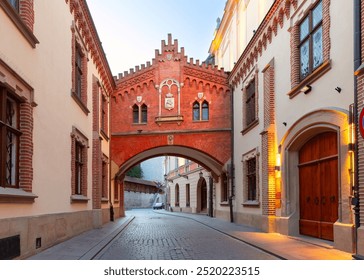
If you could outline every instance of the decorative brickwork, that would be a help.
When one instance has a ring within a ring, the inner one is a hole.
[[[27,26],[31,31],[33,31],[34,25],[34,0],[19,0],[19,14],[22,19]]]
[[[33,108],[29,102],[24,102],[20,104],[20,112],[19,116],[20,126],[20,130],[23,134],[20,136],[19,147],[19,187],[26,191],[30,192],[32,191],[33,171],[32,159],[33,157]]]
[[[359,203],[360,213],[359,217],[360,221],[360,225],[363,226],[364,224],[364,139],[357,130],[358,140],[357,146],[358,148],[358,180],[357,184],[359,185]],[[364,109],[364,74],[362,71],[357,78],[357,92],[358,96],[357,105],[357,116],[359,117],[360,112]],[[361,57],[364,58],[364,1],[361,1]],[[360,254],[364,255],[364,249],[360,249]],[[360,62],[363,63],[363,60]]]
[[[100,108],[101,94],[100,87],[99,83],[95,77],[93,77],[93,122],[93,128],[92,151],[92,203],[93,209],[101,209],[102,185],[102,163],[101,140],[99,135],[100,131]]]
[[[277,150],[276,145],[275,109],[275,102],[274,79],[274,64],[273,61],[263,70],[264,88],[264,130],[262,134],[262,207],[263,215],[275,215],[276,191],[275,173],[276,155]]]
[[[300,73],[300,52],[299,54],[300,49],[298,48],[300,37],[299,25],[297,22],[291,29],[291,36],[290,40],[291,48],[290,46],[291,52],[291,87],[294,88],[301,83]],[[323,32],[322,36],[323,52],[323,64],[330,62],[330,51],[331,47],[330,32],[330,24],[331,26],[330,17],[330,0],[322,0],[322,24]],[[312,80],[312,76],[317,76],[317,72],[321,71],[320,67],[315,71],[304,79],[307,80]],[[306,82],[309,83],[309,81]]]
[[[182,47],[179,51],[177,39],[173,41],[169,33],[167,43],[163,39],[161,50],[155,50],[155,59],[145,65],[138,66],[123,74],[119,74],[116,80],[117,87],[112,96],[111,103],[112,118],[111,123],[112,142],[111,158],[119,167],[129,160],[137,159],[138,155],[152,149],[165,148],[169,146],[175,147],[174,153],[183,148],[188,147],[199,153],[203,153],[208,158],[222,167],[231,156],[230,138],[231,134],[230,92],[227,80],[227,73],[212,66],[198,61],[194,64],[192,59],[187,60]],[[193,120],[193,105],[196,101],[200,104],[208,105],[208,119]],[[138,106],[146,105],[147,113],[146,121],[136,122]],[[190,153],[182,155],[188,158],[194,158],[195,154]]]

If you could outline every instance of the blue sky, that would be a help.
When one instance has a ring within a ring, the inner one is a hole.
[[[88,5],[91,13],[110,66],[113,76],[123,72],[152,60],[155,54],[155,49],[161,49],[161,40],[167,40],[168,33],[172,33],[172,39],[178,39],[179,49],[184,46],[186,55],[190,58],[198,59],[201,61],[206,59],[208,55],[208,49],[213,38],[213,34],[216,27],[216,20],[218,17],[222,18],[226,0],[87,0]]]

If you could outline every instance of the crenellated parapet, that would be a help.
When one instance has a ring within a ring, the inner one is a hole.
[[[229,90],[228,83],[228,75],[223,68],[220,69],[216,66],[204,62],[200,63],[200,60],[186,57],[183,47],[179,49],[177,39],[173,40],[171,34],[168,34],[168,41],[161,40],[161,50],[155,50],[155,56],[152,61],[130,69],[121,73],[116,77],[114,77],[117,87],[113,97],[115,101],[127,95],[141,94],[147,91],[151,92],[158,91],[159,85],[163,80],[170,78],[178,80],[182,87],[194,87],[200,91],[205,90],[211,93],[227,92]]]

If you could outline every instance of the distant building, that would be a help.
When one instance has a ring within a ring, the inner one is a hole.
[[[152,208],[155,202],[164,202],[164,186],[155,182],[126,176],[124,180],[124,201],[126,210],[136,208]]]
[[[157,157],[141,162],[141,166],[143,173],[143,179],[151,181],[162,182],[164,181],[164,168],[163,164],[164,160],[164,157]]]

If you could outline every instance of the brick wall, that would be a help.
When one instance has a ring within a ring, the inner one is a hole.
[[[33,1],[35,0],[20,0],[19,3],[19,14],[22,19],[28,28],[32,31],[33,31],[34,25],[34,5]]]
[[[19,187],[25,190],[30,192],[32,191],[33,171],[33,165],[32,161],[33,153],[33,108],[29,102],[25,102],[20,104],[20,121],[19,119],[20,126],[20,130],[23,134],[20,136],[19,147]]]
[[[275,197],[276,193],[275,178],[275,156],[277,151],[276,142],[275,112],[275,102],[274,79],[274,66],[273,61],[263,70],[264,94],[264,132],[262,135],[262,207],[263,215],[275,215]]]
[[[231,130],[230,93],[227,81],[227,74],[222,70],[210,65],[201,64],[198,60],[194,63],[193,59],[188,60],[184,53],[184,48],[178,49],[178,40],[172,41],[171,35],[168,35],[168,42],[162,41],[162,49],[156,51],[155,57],[151,62],[119,75],[117,82],[117,88],[112,97],[111,104],[112,118],[111,122],[112,142],[112,160],[119,165],[137,154],[152,148],[165,146],[170,144],[191,147],[210,155],[219,162],[224,163],[230,158],[230,136]],[[201,102],[206,101],[209,106],[209,121],[193,121],[192,108],[195,101]],[[133,124],[132,106],[143,104],[147,105],[148,115],[147,124]],[[169,90],[167,85],[160,90],[159,86],[165,81],[168,85],[169,80],[175,84],[170,90],[173,95],[175,106],[169,110],[165,108],[165,99]],[[115,137],[119,133],[123,133],[123,137]],[[171,134],[174,141],[168,140]],[[185,132],[194,130],[194,134]],[[162,119],[171,117],[171,120]]]

